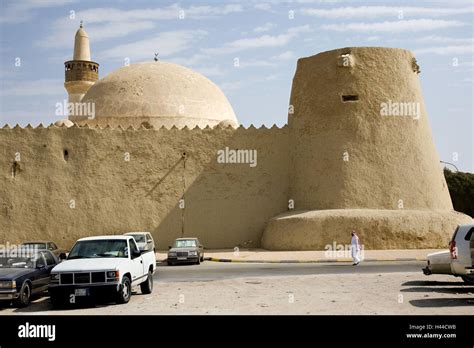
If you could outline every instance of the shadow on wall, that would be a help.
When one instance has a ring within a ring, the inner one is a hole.
[[[287,136],[286,129],[251,129],[246,130],[241,128],[237,130],[215,130],[215,132],[225,132],[226,137],[202,138],[203,144],[196,144],[196,136],[193,146],[186,146],[182,148],[187,158],[178,157],[182,154],[176,151],[178,159],[168,172],[149,191],[150,198],[159,201],[161,196],[166,194],[166,187],[172,186],[184,189],[176,191],[173,199],[175,203],[153,230],[153,234],[162,248],[172,244],[175,238],[186,237],[198,237],[206,248],[258,247],[265,225],[269,219],[287,209],[288,196],[288,152],[286,146]],[[257,151],[257,165],[253,168],[247,163],[218,163],[218,150],[224,152],[236,150]]]

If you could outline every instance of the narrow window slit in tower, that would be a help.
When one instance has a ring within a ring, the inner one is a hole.
[[[64,160],[67,161],[68,161],[69,155],[68,150],[66,149],[64,149],[63,154]]]
[[[345,102],[350,102],[357,101],[359,100],[359,96],[357,95],[342,95],[342,101]]]
[[[15,178],[17,174],[17,172],[21,171],[20,170],[20,167],[18,162],[16,161],[14,161],[11,168],[11,174],[12,178]]]

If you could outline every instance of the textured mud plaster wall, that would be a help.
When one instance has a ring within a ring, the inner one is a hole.
[[[357,47],[338,49],[299,59],[292,87],[289,120],[291,147],[290,197],[295,203],[295,211],[271,218],[262,236],[262,246],[267,249],[288,250],[307,250],[322,249],[334,242],[344,244],[350,241],[350,231],[357,230],[367,248],[383,249],[396,248],[444,248],[458,223],[473,223],[469,216],[454,212],[446,183],[432,137],[427,114],[424,105],[417,70],[412,53],[402,49]],[[419,105],[419,115],[382,115],[382,102],[415,105],[415,111]],[[352,96],[352,100],[344,101],[344,96]],[[348,64],[344,65],[344,57]]]
[[[413,249],[446,248],[455,228],[459,224],[473,223],[472,219],[467,215],[456,212],[409,210],[353,209],[335,209],[333,210],[319,210],[299,212],[284,213],[270,220],[262,238],[262,244],[266,249],[275,250],[323,250],[334,243],[344,245],[349,244],[351,239],[350,232],[355,229],[366,249]]]
[[[356,208],[399,209],[400,199],[405,209],[440,210],[452,210],[452,204],[433,141],[419,81],[419,76],[413,69],[413,56],[411,52],[403,49],[358,47],[338,49],[299,59],[293,83],[290,103],[294,108],[294,113],[288,116],[293,139],[292,158],[291,196],[295,199],[295,208],[300,210]],[[420,103],[420,119],[407,116],[381,116],[381,104],[390,101],[398,103]],[[339,65],[342,54],[350,54],[352,64],[346,67]],[[359,101],[342,102],[343,95],[358,95]],[[343,158],[345,151],[348,156],[347,162]]]
[[[177,237],[181,236],[182,210],[177,207],[183,191],[183,164],[180,153],[186,151],[185,236],[198,236],[207,248],[234,247],[238,245],[258,246],[266,222],[274,216],[286,210],[288,191],[288,129],[251,129],[136,130],[69,128],[51,127],[47,129],[0,129],[0,242],[19,242],[28,239],[51,239],[68,248],[77,239],[88,235],[115,234],[136,230],[151,230],[160,248],[165,248]],[[257,149],[257,167],[252,168],[247,164],[217,164],[217,150],[227,147],[231,149]],[[17,152],[22,158],[17,162],[15,177],[12,177],[12,166]],[[126,151],[130,154],[130,160],[125,162]],[[68,159],[64,159],[64,150],[68,150]],[[74,200],[75,207],[71,209],[71,200]]]

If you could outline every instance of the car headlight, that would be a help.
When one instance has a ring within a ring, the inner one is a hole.
[[[107,271],[107,278],[119,278],[119,271]]]
[[[188,255],[189,253],[189,256],[197,256],[197,251],[189,251]]]
[[[56,274],[51,274],[50,278],[51,282],[56,283],[58,283],[60,279],[60,274],[58,273],[54,273]]]
[[[16,288],[16,281],[0,281],[0,288],[6,289],[11,289]]]
[[[178,254],[175,252],[169,252],[168,255],[171,256],[175,256]]]

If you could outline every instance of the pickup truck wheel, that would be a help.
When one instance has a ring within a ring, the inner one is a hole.
[[[167,261],[167,265],[170,266],[174,265],[175,264],[170,261]]]
[[[204,255],[202,255],[201,258],[201,262],[205,261],[204,260]]]
[[[122,280],[121,288],[117,294],[117,298],[116,302],[119,304],[124,304],[129,302],[131,295],[131,283],[129,278],[125,276],[124,276]]]
[[[15,306],[20,307],[25,307],[29,305],[31,296],[31,285],[29,282],[25,281],[22,286],[20,292],[19,296],[14,302]]]
[[[144,282],[140,284],[140,286],[142,294],[151,294],[153,289],[153,275],[151,271],[149,271],[148,274],[147,280]]]
[[[461,277],[465,283],[470,284],[474,284],[474,277],[472,276],[461,276]]]

